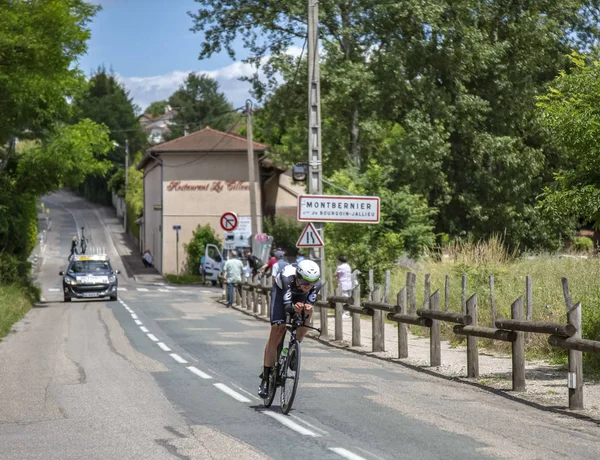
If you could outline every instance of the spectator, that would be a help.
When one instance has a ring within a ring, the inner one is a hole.
[[[283,253],[283,250],[280,248],[278,248],[273,251],[272,256],[267,263],[262,266],[258,271],[263,272],[269,276],[272,272],[272,268],[275,263],[277,263],[278,259],[277,259],[275,254],[279,252]]]
[[[344,254],[340,254],[338,258],[339,264],[336,270],[335,275],[338,281],[338,286],[341,287],[341,295],[350,297],[352,294],[352,278],[351,269]],[[350,313],[346,310],[343,315],[345,317],[349,317]]]
[[[272,265],[271,270],[271,274],[273,278],[273,285],[275,285],[275,279],[279,273],[283,270],[284,267],[288,265],[288,262],[283,259],[285,253],[283,250],[279,249],[275,252],[275,257],[277,261],[276,263]]]
[[[202,277],[202,282],[205,283],[205,269],[206,257],[204,256],[202,256],[200,263],[199,270],[200,274]]]
[[[226,283],[227,283],[227,307],[229,308],[233,305],[234,295],[234,287],[236,284],[241,282],[241,277],[243,270],[243,264],[237,255],[237,251],[233,250],[231,253],[231,258],[224,264],[223,271]]]
[[[145,267],[152,267],[153,265],[153,257],[151,253],[147,248],[142,257],[142,261]]]
[[[253,255],[250,249],[246,249],[245,253],[248,262],[248,266],[250,269],[250,273],[252,276],[256,276],[260,267],[260,261],[257,257]]]
[[[302,251],[298,251],[297,254],[296,259],[296,263],[300,263],[301,261],[305,260],[305,259],[304,255]]]

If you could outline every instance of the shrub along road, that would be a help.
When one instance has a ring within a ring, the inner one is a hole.
[[[40,281],[46,302],[29,312],[0,346],[0,459],[149,458],[229,459],[242,458],[396,459],[401,458],[437,459],[442,458],[478,459],[499,456],[507,458],[595,458],[599,439],[595,425],[529,407],[470,387],[415,372],[306,340],[303,346],[302,382],[292,415],[282,417],[277,407],[265,412],[255,395],[266,333],[265,324],[213,301],[219,292],[202,287],[177,288],[139,285],[122,275],[123,291],[118,302],[99,301],[63,303],[58,272],[64,268],[69,242],[77,224],[86,226],[90,246],[105,247],[118,269],[123,269],[107,228],[97,217],[108,213],[64,192],[49,198],[54,224],[41,268]]]

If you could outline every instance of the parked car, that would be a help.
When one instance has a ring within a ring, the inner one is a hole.
[[[118,280],[117,275],[121,272],[118,270],[113,270],[109,258],[105,255],[75,255],[70,262],[66,272],[62,271],[58,274],[63,277],[63,287],[64,301],[69,302],[74,298],[100,298],[109,297],[111,301],[116,301],[118,294]]]

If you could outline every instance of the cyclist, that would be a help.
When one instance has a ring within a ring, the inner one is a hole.
[[[74,257],[73,256],[77,254],[77,248],[78,240],[77,236],[73,236],[71,244],[71,248],[70,255],[68,259],[70,260]]]
[[[299,263],[285,266],[275,279],[276,286],[273,290],[273,296],[271,304],[270,318],[271,324],[270,335],[265,347],[264,360],[264,367],[259,388],[258,395],[263,399],[267,397],[269,376],[277,358],[277,349],[282,340],[285,333],[285,326],[287,315],[305,313],[305,324],[309,325],[312,308],[321,287],[319,266],[311,260],[304,260]],[[301,342],[308,331],[305,327],[297,330],[297,340]],[[289,364],[293,369],[294,363]]]

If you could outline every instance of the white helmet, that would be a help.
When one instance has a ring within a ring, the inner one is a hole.
[[[298,263],[296,270],[296,275],[307,282],[313,284],[319,281],[321,275],[319,265],[313,261],[305,259]]]

